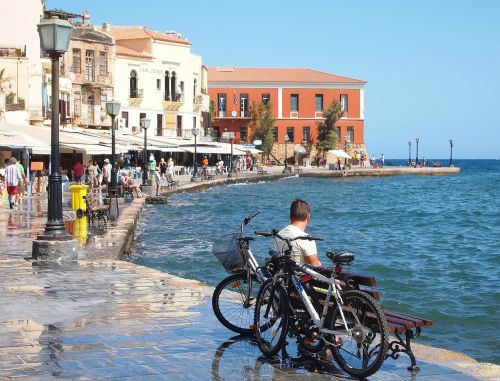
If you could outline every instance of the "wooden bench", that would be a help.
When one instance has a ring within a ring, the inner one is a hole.
[[[417,366],[416,359],[411,348],[411,340],[419,337],[421,332],[422,327],[434,325],[432,320],[419,317],[399,312],[392,311],[387,309],[382,306],[388,324],[389,332],[394,335],[389,342],[389,349],[386,358],[398,359],[401,352],[406,354],[410,357],[411,365],[406,368],[410,371],[418,371],[419,367]],[[346,272],[343,271],[337,274],[338,279],[346,283],[347,288],[358,289],[370,295],[376,300],[380,300],[380,295],[374,288],[376,285],[376,277]],[[313,281],[313,286],[320,286],[320,285]]]
[[[407,369],[411,371],[418,371],[419,369],[416,363],[416,359],[411,348],[411,340],[419,337],[421,332],[422,327],[433,326],[432,320],[407,314],[407,313],[392,311],[382,306],[388,325],[389,330],[395,337],[389,343],[389,350],[387,356],[393,359],[398,359],[400,353],[405,353],[410,357],[411,364]],[[373,289],[376,285],[376,281],[375,277],[358,274],[353,274],[345,272],[340,272],[339,278],[353,285],[357,288],[371,295],[377,300],[379,300],[379,293]]]
[[[267,170],[263,169],[265,168],[261,166],[257,166],[256,169],[257,169],[257,173],[260,175],[262,175],[267,174]]]
[[[109,218],[109,205],[104,204],[99,202],[99,194],[93,192],[89,192],[85,197],[86,201],[87,211],[86,210],[87,217],[90,223],[93,224],[95,219],[102,220],[106,223]]]

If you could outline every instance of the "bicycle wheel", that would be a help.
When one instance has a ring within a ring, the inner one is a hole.
[[[348,374],[355,377],[367,377],[375,373],[381,366],[387,356],[389,332],[386,319],[382,309],[372,297],[358,290],[353,290],[342,293],[343,304],[342,309],[348,330],[347,332],[338,305],[327,320],[327,328],[339,332],[329,340],[336,344],[331,347],[333,356],[340,367]]]
[[[274,356],[280,351],[285,344],[288,320],[288,296],[284,288],[281,284],[273,284],[274,279],[268,279],[261,287],[258,294],[255,309],[255,333],[258,346],[262,353],[267,356]]]
[[[254,331],[253,326],[255,301],[259,286],[256,277],[252,275],[252,288],[249,293],[250,297],[247,301],[249,283],[247,279],[246,273],[237,273],[227,277],[220,282],[215,289],[212,298],[212,307],[217,318],[224,326],[233,331],[242,334],[252,334]]]

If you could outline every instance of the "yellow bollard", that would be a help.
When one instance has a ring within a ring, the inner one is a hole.
[[[70,188],[72,196],[72,210],[76,211],[79,218],[85,213],[86,209],[86,202],[85,198],[87,194],[88,185],[71,185]]]
[[[88,222],[86,217],[80,217],[82,218],[78,218],[74,221],[75,223],[75,233],[74,235],[82,245],[86,243],[87,237],[87,224]]]

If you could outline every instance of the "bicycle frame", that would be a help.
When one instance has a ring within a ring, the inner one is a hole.
[[[295,269],[306,273],[315,279],[328,284],[328,290],[326,295],[325,302],[321,316],[318,314],[304,288],[300,279],[297,275],[293,274],[291,276],[292,283],[298,293],[300,298],[310,315],[314,323],[318,328],[321,333],[334,334],[339,334],[340,332],[323,328],[330,306],[330,300],[333,293],[336,304],[340,306],[343,302],[339,292],[340,286],[338,280],[333,276],[330,278],[324,276],[304,265],[295,264]],[[344,327],[348,333],[349,331],[342,308],[339,309],[343,321]]]

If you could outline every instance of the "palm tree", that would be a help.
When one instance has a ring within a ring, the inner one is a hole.
[[[10,81],[13,77],[5,77],[5,68],[0,70],[0,92],[3,92],[5,87],[4,88],[4,84]]]

